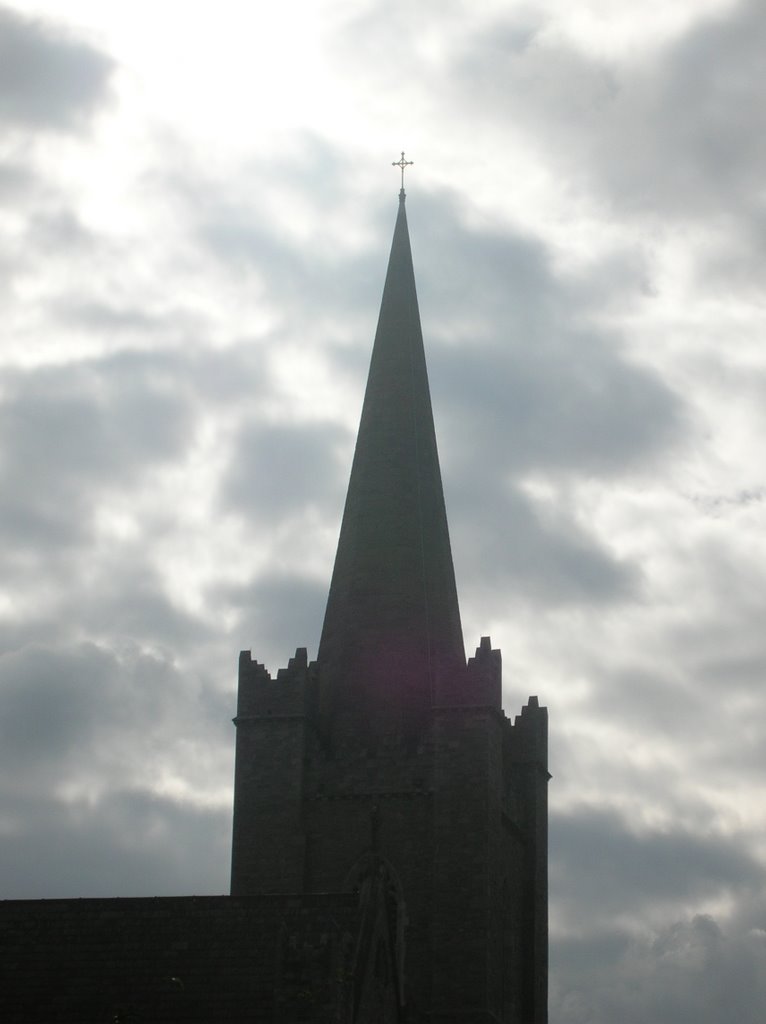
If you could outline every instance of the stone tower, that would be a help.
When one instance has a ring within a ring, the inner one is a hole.
[[[486,636],[466,664],[402,188],[344,515],[317,660],[309,663],[303,647],[274,678],[247,651],[240,655],[231,894],[241,898],[270,893],[378,892],[381,910],[365,930],[370,984],[388,993],[385,1016],[365,1017],[365,996],[357,994],[350,1020],[545,1024],[547,1013],[547,712],[532,696],[513,722],[502,711],[501,658]]]

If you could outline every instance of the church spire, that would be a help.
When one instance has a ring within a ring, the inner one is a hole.
[[[404,733],[415,731],[442,691],[452,689],[466,669],[463,641],[431,405],[404,200],[402,189],[335,563],[318,655],[323,718],[348,710],[361,711],[374,730],[393,727]]]

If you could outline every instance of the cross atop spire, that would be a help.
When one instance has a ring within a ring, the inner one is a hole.
[[[411,166],[415,162],[406,160],[405,157],[404,151],[402,151],[400,160],[392,162],[392,166],[398,166],[401,170],[401,187],[400,196],[404,196],[404,174],[406,166]]]

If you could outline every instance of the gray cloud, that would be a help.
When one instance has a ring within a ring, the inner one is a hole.
[[[7,161],[0,163],[0,199],[7,201],[16,200],[28,194],[37,180],[35,173],[20,162]]]
[[[119,334],[135,332],[144,335],[162,330],[166,325],[159,316],[151,315],[139,307],[121,306],[90,300],[78,300],[66,299],[55,306],[53,313],[58,321],[101,334]]]
[[[15,544],[71,544],[88,533],[95,508],[94,495],[105,487],[132,486],[151,464],[177,457],[189,441],[192,427],[189,403],[158,360],[153,364],[125,355],[101,362],[66,364],[29,373],[21,371],[6,376],[6,387],[0,412],[0,427],[4,441],[1,466],[0,530]]]
[[[106,771],[104,783],[111,781],[107,767],[119,762],[134,743],[137,751],[150,735],[166,729],[178,696],[185,693],[185,703],[178,711],[182,718],[195,715],[196,692],[190,679],[185,685],[172,660],[142,651],[136,644],[127,644],[122,654],[107,646],[88,643],[55,645],[34,644],[10,651],[0,657],[2,714],[0,718],[3,740],[1,756],[6,767],[6,784],[21,791],[33,777],[45,779],[49,785],[64,781],[69,774],[97,777],[99,771]],[[180,737],[173,735],[167,742],[177,742]]]
[[[39,257],[50,258],[51,254],[65,254],[69,260],[82,254],[88,256],[103,256],[103,250],[99,252],[99,239],[92,231],[88,229],[78,215],[66,205],[65,196],[56,196],[33,210],[29,214],[25,241],[30,251]]]
[[[241,612],[241,621],[237,631],[243,649],[252,649],[253,657],[265,665],[273,675],[292,657],[297,647],[307,647],[312,658],[318,647],[320,629],[330,580],[313,581],[297,574],[269,573],[255,579],[249,585],[227,588],[220,595]]]
[[[115,661],[109,653],[92,645],[78,651],[55,652],[51,649],[35,646],[2,657],[2,715],[0,719],[0,756],[10,777],[16,773],[22,785],[29,777],[29,771],[50,773],[51,781],[60,767],[62,759],[79,757],[84,743],[91,740],[100,720],[112,721],[115,674]]]
[[[38,315],[46,313],[44,293],[60,273],[64,279],[87,277],[92,280],[107,259],[115,258],[105,239],[99,239],[86,225],[74,207],[71,200],[50,175],[37,166],[34,158],[30,153],[28,167],[8,164],[0,172],[0,199],[6,199],[0,214],[0,263],[7,271],[0,283],[11,295],[11,285],[20,281],[22,289],[32,285],[41,292],[35,311]],[[15,304],[10,302],[8,312],[16,312]]]
[[[209,894],[229,891],[228,867],[230,856],[230,809],[204,808],[160,796],[148,790],[116,788],[99,801],[60,801],[41,799],[17,805],[5,798],[6,815],[23,814],[24,828],[5,835],[0,854],[0,894],[8,898],[47,898]]]
[[[79,613],[91,634],[97,637],[139,637],[144,644],[157,644],[167,650],[184,650],[187,655],[210,639],[215,632],[206,618],[183,611],[167,594],[164,580],[151,563],[145,552],[133,545],[124,545],[115,557],[103,559],[97,573],[89,578],[86,586],[74,588],[69,600],[77,602]]]
[[[637,202],[649,197],[653,206],[673,212],[750,210],[761,182],[766,152],[766,113],[760,100],[759,80],[766,37],[766,12],[761,3],[745,0],[732,10],[725,10],[696,26],[660,57],[657,66],[627,82],[625,107],[616,106],[610,129],[627,143],[632,135],[633,145],[619,146],[620,138],[613,138],[610,153],[616,160],[602,166],[621,193],[626,186]]]
[[[541,603],[549,608],[583,602],[596,604],[623,600],[636,595],[640,584],[640,574],[636,567],[617,560],[568,515],[547,515],[513,486],[486,477],[492,464],[488,459],[470,472],[463,467],[458,480],[448,488],[451,528],[462,593],[485,606],[488,614],[498,613],[498,601],[505,603],[505,611],[515,604]]]
[[[579,807],[566,813],[553,813],[551,817],[551,882],[557,894],[557,906],[570,920],[589,908],[590,928],[614,915],[636,915],[639,920],[658,906],[675,906],[680,910],[704,897],[722,896],[734,891],[755,892],[763,885],[764,867],[735,840],[685,830],[680,827],[666,831],[639,830],[613,813],[586,807]]]
[[[155,188],[181,205],[201,252],[210,255],[215,273],[223,267],[227,280],[245,282],[249,293],[256,291],[267,309],[279,311],[281,337],[298,337],[304,346],[340,346],[349,358],[348,348],[361,339],[366,346],[371,338],[385,270],[378,241],[391,231],[394,206],[379,199],[359,208],[350,168],[340,147],[311,134],[301,133],[289,158],[265,156],[237,167],[235,180],[215,180],[208,167],[189,152],[183,175],[164,167],[153,176]],[[280,211],[293,200],[298,217],[307,216],[299,237],[285,225]],[[274,208],[273,181],[279,181],[279,211]],[[305,198],[310,195],[315,205],[308,209]]]
[[[524,25],[524,16],[511,15],[476,37],[467,39],[464,55],[451,70],[458,103],[468,104],[478,117],[503,117],[546,143],[548,159],[566,173],[566,182],[585,194],[594,187],[606,189],[611,201],[624,212],[687,218],[702,214],[748,214],[755,210],[766,152],[766,118],[759,88],[763,49],[766,44],[766,18],[763,5],[754,0],[744,0],[733,9],[725,8],[695,23],[676,41],[627,61],[592,58],[554,41],[556,33],[545,33],[542,19],[534,26]]]
[[[0,122],[21,127],[70,131],[81,129],[93,113],[107,98],[109,81],[114,65],[111,59],[90,45],[43,21],[26,17],[7,7],[0,7]]]
[[[236,268],[255,269],[266,294],[294,324],[330,325],[335,320],[346,321],[354,314],[369,314],[379,297],[381,270],[378,251],[348,252],[341,247],[342,230],[335,239],[331,234],[310,249],[283,236],[279,225],[271,223],[271,217],[256,205],[230,205],[216,208],[213,195],[204,206],[207,215],[199,230],[200,239],[218,259]]]
[[[250,421],[243,424],[234,444],[230,463],[224,476],[221,497],[225,507],[236,512],[254,525],[281,522],[306,510],[307,506],[323,508],[330,502],[333,508],[342,500],[345,467],[341,463],[336,450],[349,444],[347,434],[333,423],[311,423],[287,425]]]
[[[551,606],[568,602],[621,600],[639,593],[641,574],[637,568],[615,558],[564,507],[552,509],[521,492],[518,483],[529,472],[555,475],[559,482],[582,476],[616,478],[651,473],[687,440],[689,424],[683,400],[652,372],[629,361],[618,338],[588,322],[596,284],[561,280],[552,270],[547,251],[541,242],[508,232],[489,232],[466,228],[456,207],[445,197],[434,197],[418,202],[417,264],[427,269],[419,282],[441,454],[462,591],[475,598],[479,589],[507,601],[542,601]],[[628,287],[643,287],[638,267]],[[615,272],[623,290],[625,267],[621,262]],[[602,285],[609,270],[597,268]]]
[[[709,710],[696,699],[698,693],[697,680],[691,681],[677,671],[677,664],[666,664],[666,648],[662,647],[662,656],[658,665],[609,666],[609,672],[602,672],[599,665],[594,665],[591,679],[593,687],[592,702],[615,721],[622,723],[630,722],[635,729],[650,730],[658,737],[673,737],[682,722],[688,730],[703,728],[709,724]]]
[[[27,646],[0,656],[0,762],[3,776],[0,819],[6,840],[0,859],[0,887],[4,896],[119,895],[224,890],[228,856],[228,811],[209,799],[205,806],[151,792],[147,783],[172,773],[185,755],[194,757],[194,772],[185,769],[185,782],[200,796],[216,779],[224,789],[230,780],[229,700],[223,700],[209,684],[170,660],[125,644],[119,653],[105,646],[81,644]]]
[[[553,940],[551,952],[553,975],[550,1004],[551,1019],[558,1024],[650,1024],[718,1024],[725,1020],[759,1024],[766,995],[766,938],[761,907],[761,928],[748,927],[735,917],[719,922],[706,914],[678,920],[657,931],[642,935],[616,931],[602,931],[590,936]]]
[[[471,229],[461,223],[460,213],[448,199],[426,199],[418,202],[417,259],[428,271],[419,277],[422,313],[427,327],[431,379],[440,425],[446,466],[458,452],[462,460],[474,462],[478,455],[498,470],[517,472],[531,468],[603,475],[623,474],[652,464],[658,452],[666,456],[687,430],[683,399],[649,369],[637,365],[628,358],[619,337],[590,322],[595,291],[610,293],[610,268],[597,266],[592,281],[570,281],[553,272],[548,251],[540,241],[514,233]],[[642,269],[638,265],[630,273],[634,292],[644,287]],[[625,264],[619,260],[615,269],[619,292],[625,292]]]

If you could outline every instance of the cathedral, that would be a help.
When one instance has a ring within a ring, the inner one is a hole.
[[[173,1021],[341,1024],[546,1024],[547,1014],[547,710],[532,696],[512,722],[502,711],[501,655],[485,636],[466,662],[428,382],[402,182],[399,204],[348,491],[317,658],[310,662],[303,647],[273,676],[247,651],[239,656],[231,895],[208,897],[11,901],[0,903],[0,1013],[7,1022]]]

